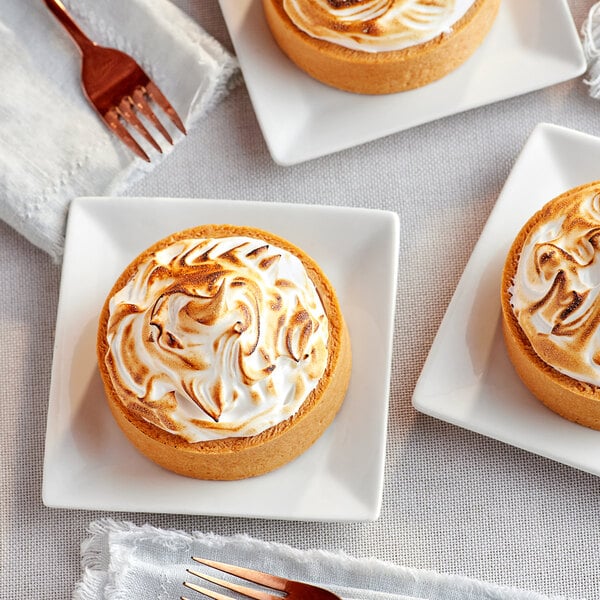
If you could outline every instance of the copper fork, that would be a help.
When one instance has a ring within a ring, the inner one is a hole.
[[[163,110],[182,133],[187,134],[184,125],[174,109],[153,81],[130,56],[118,50],[97,45],[85,35],[69,14],[61,0],[44,0],[50,10],[65,28],[79,47],[82,55],[82,86],[86,96],[96,111],[108,126],[136,155],[149,162],[150,158],[139,143],[131,134],[126,125],[132,126],[151,146],[161,153],[161,148],[139,117],[138,112],[146,118],[162,135],[172,145],[172,137],[156,116],[150,102],[154,102]]]
[[[253,588],[228,581],[188,568],[187,572],[213,584],[256,600],[280,600],[284,597],[288,600],[341,600],[338,596],[328,590],[305,583],[286,579],[281,577],[250,569],[196,557],[191,558],[199,563],[273,590],[284,593],[275,594],[253,587]],[[234,598],[193,583],[185,581],[183,585],[215,600],[232,600]],[[189,600],[182,595],[181,600]]]

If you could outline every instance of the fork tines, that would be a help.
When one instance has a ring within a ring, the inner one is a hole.
[[[172,145],[173,141],[172,137],[156,115],[149,101],[153,102],[161,108],[179,130],[185,135],[187,130],[177,113],[157,86],[150,80],[146,86],[139,86],[128,96],[123,97],[118,105],[110,108],[103,116],[106,123],[127,146],[138,156],[149,162],[150,158],[135,138],[131,134],[124,123],[131,125],[157,152],[162,153],[162,149],[138,116],[137,112],[144,116],[161,134],[168,143]]]
[[[174,109],[159,89],[133,58],[127,54],[116,49],[100,46],[87,37],[70,15],[61,0],[45,0],[46,5],[77,44],[82,54],[82,85],[88,100],[107,125],[136,155],[149,162],[150,158],[128,129],[127,125],[132,126],[157,152],[163,152],[138,115],[138,111],[158,130],[169,143],[173,144],[172,137],[154,113],[149,101],[160,107],[182,133],[186,133],[185,127]]]
[[[277,591],[285,592],[288,580],[269,574],[254,570],[196,557],[191,557],[197,562],[248,581],[259,584]],[[187,568],[187,572],[206,581],[256,600],[279,600],[286,594],[272,594],[262,590],[223,580],[205,573]],[[232,600],[232,598],[202,586],[189,582],[184,582],[183,585],[191,589],[215,600]],[[182,596],[182,600],[189,600]]]

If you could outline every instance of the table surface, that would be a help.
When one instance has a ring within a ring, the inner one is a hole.
[[[523,144],[538,122],[550,122],[600,136],[600,102],[590,98],[581,77],[543,90],[452,116],[349,150],[292,167],[278,167],[269,156],[244,85],[240,85],[199,124],[162,165],[129,190],[130,195],[202,197],[302,202],[396,210],[401,222],[397,302],[384,491],[381,517],[373,523],[322,523],[175,515],[110,513],[49,509],[41,501],[43,449],[60,270],[49,258],[4,224],[0,224],[0,301],[2,386],[0,518],[1,598],[68,599],[79,576],[79,545],[90,521],[105,515],[158,526],[230,534],[242,532],[302,548],[340,549],[358,557],[372,556],[403,565],[463,575],[569,598],[600,598],[600,480],[594,476],[415,412],[410,402],[413,390],[445,310],[489,214]],[[177,0],[178,5],[232,51],[233,48],[216,0]],[[580,28],[592,3],[585,0],[569,0],[575,23]]]

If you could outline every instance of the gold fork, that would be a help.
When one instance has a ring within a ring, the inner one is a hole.
[[[196,557],[191,557],[194,561],[240,578],[280,592],[285,594],[273,594],[256,588],[252,588],[220,579],[210,575],[188,568],[187,572],[213,584],[257,600],[280,600],[284,597],[288,600],[341,600],[338,596],[327,590],[305,583],[286,579],[281,577],[250,569]],[[190,582],[184,582],[183,585],[215,600],[233,600],[233,598]],[[181,600],[189,600],[182,595]]]
[[[150,162],[149,156],[127,129],[126,124],[131,126],[161,154],[161,148],[138,116],[138,112],[151,122],[169,143],[173,144],[172,137],[156,116],[150,104],[150,100],[160,106],[175,125],[185,135],[185,127],[174,109],[153,81],[130,56],[118,50],[97,45],[86,36],[71,17],[60,0],[44,0],[47,6],[65,28],[79,47],[82,55],[82,84],[85,94],[96,111],[113,132],[136,154],[143,159]]]

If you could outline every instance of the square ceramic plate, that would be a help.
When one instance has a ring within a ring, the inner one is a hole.
[[[74,201],[70,210],[59,301],[49,405],[43,480],[43,500],[48,506],[119,511],[221,515],[303,520],[373,520],[378,517],[382,492],[398,250],[398,219],[396,213],[360,209],[217,200],[137,198],[82,198]],[[138,253],[167,234],[199,224],[224,222],[258,227],[274,232],[300,246],[320,264],[337,291],[353,343],[353,371],[348,395],[335,421],[314,446],[296,460],[269,474],[243,481],[215,482],[194,480],[165,471],[139,454],[116,426],[108,409],[96,364],[95,347],[97,320],[105,297],[122,270]]]
[[[502,0],[497,19],[484,43],[468,61],[457,70],[441,80],[419,89],[385,96],[356,95],[331,88],[314,80],[294,66],[276,46],[264,18],[260,0],[219,0],[239,60],[258,121],[273,159],[281,165],[291,165],[348,148],[443,117],[555,84],[583,74],[586,67],[583,51],[566,0]]]
[[[556,415],[534,398],[516,375],[505,349],[501,327],[500,286],[502,268],[511,243],[529,217],[551,199],[573,187],[600,179],[600,139],[553,125],[541,124],[534,130],[517,161],[485,226],[447,310],[414,392],[413,403],[418,410],[438,418],[596,475],[600,474],[600,432],[570,422]]]

